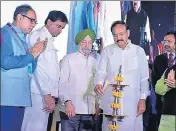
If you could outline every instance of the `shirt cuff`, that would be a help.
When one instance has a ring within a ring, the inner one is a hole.
[[[140,99],[145,99],[146,101],[146,97],[147,99],[148,93],[147,95],[145,94],[141,94],[140,97]]]
[[[27,56],[29,60],[34,61],[34,57],[31,53],[27,52],[26,56]]]
[[[48,90],[47,92],[45,91],[42,92],[43,95],[47,95],[51,94]]]
[[[98,85],[102,85],[103,87],[103,82],[101,81],[98,82],[97,83],[96,81],[95,86]]]
[[[54,89],[50,89],[51,93],[51,96],[58,98],[58,90]]]

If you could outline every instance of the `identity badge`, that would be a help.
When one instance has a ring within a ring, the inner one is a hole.
[[[31,74],[32,74],[32,64],[29,64],[28,67],[28,73]]]

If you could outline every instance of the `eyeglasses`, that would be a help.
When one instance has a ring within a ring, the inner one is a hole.
[[[31,23],[36,24],[38,24],[36,19],[31,18],[25,15],[21,14],[22,16],[28,18],[29,19]]]
[[[165,40],[164,39],[161,43],[165,45],[165,44],[169,44],[173,42],[174,41]]]

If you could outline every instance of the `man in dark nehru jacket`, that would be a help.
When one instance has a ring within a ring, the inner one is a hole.
[[[130,34],[129,38],[133,44],[139,45],[145,49],[145,52],[150,52],[146,50],[150,49],[149,48],[147,43],[151,41],[150,34],[149,19],[146,13],[142,7],[141,9],[141,1],[133,1],[133,7],[127,14],[125,20],[126,24],[129,26]],[[148,49],[145,48],[148,47]]]

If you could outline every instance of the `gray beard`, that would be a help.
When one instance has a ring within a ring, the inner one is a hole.
[[[87,48],[83,49],[80,47],[79,50],[79,52],[83,54],[85,56],[89,56],[91,52],[91,49],[85,49]]]

